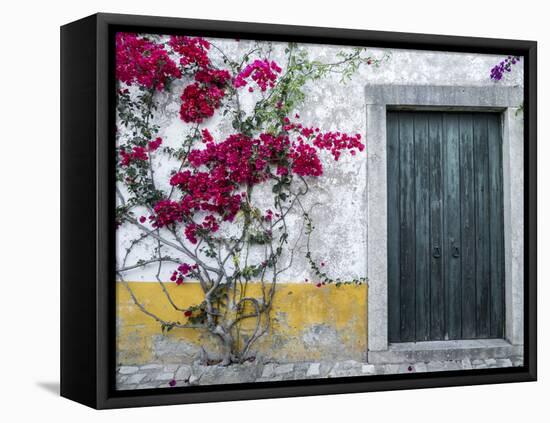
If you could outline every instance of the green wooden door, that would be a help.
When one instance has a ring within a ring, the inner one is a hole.
[[[388,304],[389,342],[402,342],[456,339],[493,338],[503,337],[504,307],[504,257],[502,165],[502,144],[500,117],[497,113],[465,113],[392,111],[387,113],[388,179]]]

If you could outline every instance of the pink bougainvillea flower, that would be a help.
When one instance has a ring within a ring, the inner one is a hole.
[[[198,264],[190,265],[186,263],[183,263],[178,266],[176,270],[174,270],[171,276],[170,280],[174,282],[179,286],[179,285],[183,284],[184,280],[185,277],[198,268]]]
[[[196,236],[198,227],[196,224],[192,223],[185,227],[185,235],[188,240],[193,244],[197,244],[198,241]]]
[[[283,128],[286,132],[297,135],[290,151],[289,158],[292,159],[292,172],[301,176],[321,176],[323,172],[322,164],[318,155],[318,151],[325,150],[331,153],[335,161],[338,161],[343,150],[348,150],[351,155],[355,155],[357,151],[363,151],[365,147],[361,140],[361,134],[351,135],[337,131],[324,133],[320,132],[319,128],[305,127],[301,123],[291,122],[289,118],[285,116]]]
[[[206,118],[213,116],[215,110],[219,108],[221,104],[221,101],[225,95],[224,90],[214,85],[208,86],[195,82],[195,83],[188,85],[184,90],[181,96],[182,103],[180,109],[180,117],[184,122],[189,123],[191,122],[200,123]]]
[[[116,47],[115,58],[116,62],[115,71],[116,78],[120,81],[128,85],[132,85],[136,84],[148,88],[154,88],[160,91],[164,88],[168,80],[181,78],[181,72],[175,63],[169,56],[163,45],[154,42],[148,39],[140,37],[136,34],[120,32],[116,34],[115,49]]]
[[[312,141],[315,146],[321,149],[330,151],[336,161],[339,159],[342,150],[346,150],[355,151],[353,150],[363,151],[365,147],[361,142],[361,134],[350,135],[339,132],[328,132],[326,133],[318,133]]]
[[[201,130],[202,140],[204,143],[213,142],[214,140],[212,135],[207,128],[205,128]]]
[[[145,216],[141,216],[139,219],[139,222],[143,224],[144,223],[146,222],[146,218]]]
[[[210,215],[206,216],[201,226],[205,229],[211,232],[216,232],[219,228],[219,224],[216,219],[213,215]]]
[[[155,140],[151,141],[148,142],[148,150],[149,152],[153,152],[157,150],[160,146],[162,143],[162,138],[158,137]]]
[[[276,136],[264,133],[253,139],[238,133],[231,135],[221,142],[215,143],[208,129],[201,131],[206,148],[191,150],[187,158],[191,168],[173,174],[169,184],[178,188],[182,195],[179,203],[160,203],[157,208],[159,216],[155,221],[160,225],[172,223],[187,217],[184,233],[188,241],[194,244],[198,242],[199,237],[216,232],[222,221],[231,221],[240,209],[244,196],[242,190],[244,185],[253,185],[266,181],[271,175],[270,165],[278,166],[278,174],[288,174],[288,168],[278,164],[282,161],[290,163],[285,157],[290,149],[290,139],[286,136]],[[194,214],[200,212],[209,212],[201,223],[193,222]],[[267,214],[266,220],[272,219],[273,212]]]
[[[208,56],[208,51],[210,47],[210,43],[201,37],[175,36],[171,36],[168,43],[173,50],[181,56],[179,63],[185,67],[195,65],[201,68],[207,67],[210,63]]]
[[[276,174],[280,176],[284,176],[288,175],[289,171],[287,167],[281,166],[277,166],[276,173]]]
[[[148,156],[144,147],[138,146],[134,146],[131,151],[124,150],[123,148],[120,152],[121,161],[120,162],[122,167],[130,166],[132,163],[142,161],[148,161]]]
[[[172,282],[176,282],[176,285],[180,285],[183,284],[185,276],[186,276],[190,273],[198,268],[197,264],[192,265],[185,263],[183,263],[179,265],[177,269],[172,272],[172,276],[169,277]]]
[[[186,275],[192,270],[192,266],[186,263],[182,263],[178,268],[178,271],[184,275]]]
[[[206,118],[210,118],[221,105],[221,101],[225,95],[225,89],[231,77],[230,73],[226,70],[221,70],[210,68],[206,64],[200,70],[195,73],[195,83],[190,84],[185,88],[181,97],[182,103],[180,109],[180,118],[188,123],[193,122],[200,123]]]
[[[153,209],[155,214],[151,218],[153,227],[157,228],[161,228],[165,226],[174,224],[174,223],[183,221],[183,210],[181,206],[178,202],[172,200],[166,199],[158,201]]]
[[[169,386],[171,387],[175,387],[177,382],[176,381],[175,379],[171,379],[169,382]]]
[[[183,284],[184,280],[183,276],[180,274],[178,274],[178,271],[174,271],[171,276],[170,279],[173,283],[174,281],[178,286],[182,284]]]
[[[317,150],[308,144],[301,142],[293,145],[289,156],[292,160],[292,172],[301,176],[320,176],[323,174],[323,170],[321,162],[318,156]]]
[[[248,83],[247,79],[250,78],[259,86],[261,91],[266,91],[268,87],[273,88],[277,79],[277,74],[281,73],[281,69],[276,62],[267,60],[268,59],[260,60],[258,59],[247,65],[234,79],[233,84],[235,88],[240,88],[246,86]],[[249,87],[249,91],[251,91],[251,87]]]
[[[212,85],[222,88],[226,86],[231,77],[230,73],[226,70],[219,70],[210,68],[206,68],[199,71],[195,74],[195,80],[206,85]]]

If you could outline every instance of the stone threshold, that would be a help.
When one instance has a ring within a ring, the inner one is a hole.
[[[474,360],[482,360],[490,358],[507,358],[515,356],[523,356],[523,345],[514,345],[503,339],[478,339],[472,340],[433,341],[417,342],[409,342],[389,344],[388,350],[382,351],[368,351],[368,363],[385,363],[389,364],[393,363],[414,362],[447,361],[454,361],[467,359]]]

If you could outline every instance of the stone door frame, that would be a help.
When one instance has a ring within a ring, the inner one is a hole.
[[[384,356],[384,352],[391,353],[388,341],[388,291],[387,234],[387,165],[386,114],[387,110],[479,111],[500,112],[502,116],[503,158],[504,251],[505,261],[505,338],[511,346],[523,346],[524,222],[523,218],[524,202],[524,151],[523,114],[520,109],[523,103],[523,88],[518,86],[445,86],[423,85],[377,85],[366,85],[367,195],[367,264],[368,286],[368,344],[367,361],[377,361]]]

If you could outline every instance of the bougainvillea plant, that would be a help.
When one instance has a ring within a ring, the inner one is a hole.
[[[495,82],[502,81],[506,74],[511,72],[514,66],[520,62],[521,56],[513,56],[509,55],[504,59],[496,65],[491,68],[490,75],[490,79]],[[523,112],[524,104],[523,102],[517,110],[516,114]]]
[[[506,73],[511,72],[513,66],[520,62],[520,56],[508,56],[492,68],[490,72],[490,78],[495,81],[501,81]]]
[[[362,283],[366,278],[331,279],[325,270],[325,262],[317,263],[310,248],[310,237],[315,225],[302,199],[310,193],[310,180],[323,177],[323,157],[338,161],[342,154],[355,155],[366,148],[360,135],[334,131],[323,131],[315,125],[301,122],[298,112],[305,99],[304,86],[329,74],[339,74],[344,82],[361,66],[378,66],[381,61],[360,48],[343,50],[331,64],[309,59],[307,50],[292,42],[285,47],[282,64],[270,59],[272,43],[255,43],[237,58],[231,57],[212,41],[197,37],[177,36],[151,36],[119,32],[116,37],[117,118],[117,201],[116,226],[131,225],[141,234],[132,241],[117,269],[118,277],[139,309],[161,324],[163,332],[178,328],[193,328],[211,333],[220,342],[222,354],[219,362],[224,365],[245,360],[253,343],[270,329],[270,317],[278,276],[291,266],[295,250],[289,241],[289,212],[302,217],[301,231],[307,238],[306,257],[316,277],[314,285]],[[152,312],[136,296],[124,277],[126,272],[155,265],[157,279],[169,303],[182,317],[177,321],[168,320]],[[155,116],[166,94],[174,95],[179,101],[179,117],[187,128],[177,149],[163,143]],[[198,283],[202,289],[203,301],[189,307],[178,306],[165,284],[183,285],[191,281]],[[213,115],[230,121],[233,129],[230,135],[216,140],[207,126]],[[152,255],[129,264],[130,252],[146,239],[156,244]],[[174,168],[165,184],[159,183],[154,161],[174,163]],[[263,208],[258,205],[259,192],[271,196],[270,208]],[[254,96],[254,106],[246,113],[241,105],[244,96]],[[243,336],[239,329],[245,321],[251,322],[249,334]],[[260,294],[253,296],[247,286],[258,282]]]

